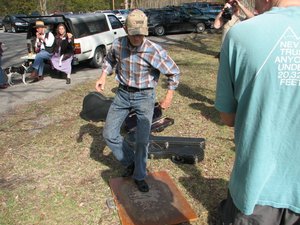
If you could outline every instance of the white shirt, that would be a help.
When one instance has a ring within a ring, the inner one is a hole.
[[[36,39],[35,46],[35,47],[39,47],[38,46],[39,41],[41,44],[40,49],[45,49],[45,47],[51,47],[53,44],[55,39],[54,35],[50,32],[48,32],[48,36],[49,37],[45,38],[47,33],[46,33],[43,35],[42,35],[44,39],[42,40]]]

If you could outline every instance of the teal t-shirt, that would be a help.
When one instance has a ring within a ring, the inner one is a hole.
[[[235,124],[235,134],[236,156],[234,165],[229,184],[229,191],[237,208],[247,215],[252,215],[255,205],[266,205],[278,208],[286,208],[300,214],[300,103],[300,7],[278,8],[274,6],[270,11],[240,23],[231,28],[226,37],[222,46],[220,63],[218,75],[215,108],[221,112],[236,113]]]

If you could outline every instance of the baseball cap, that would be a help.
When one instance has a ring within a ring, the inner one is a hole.
[[[136,9],[134,10],[128,14],[125,24],[127,28],[127,31],[129,35],[148,35],[148,30],[147,21],[148,21],[147,17],[143,11]]]

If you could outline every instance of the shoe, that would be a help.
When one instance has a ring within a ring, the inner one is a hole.
[[[34,70],[29,76],[29,78],[34,79],[38,78],[38,75],[36,71]]]
[[[147,192],[149,191],[149,187],[147,183],[146,184],[145,180],[139,180],[141,181],[137,180],[134,180],[136,184],[139,191],[142,192]]]
[[[122,177],[129,177],[133,175],[134,169],[135,167],[133,162],[132,164],[127,167],[122,175]]]
[[[4,84],[2,85],[0,85],[0,89],[6,89],[8,86]]]
[[[71,79],[69,78],[66,79],[66,84],[71,84]]]
[[[43,76],[39,76],[35,78],[29,83],[34,83],[38,82],[45,79],[44,78]]]

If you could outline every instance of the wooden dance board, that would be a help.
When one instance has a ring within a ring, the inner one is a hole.
[[[171,178],[165,171],[149,173],[145,181],[148,183],[150,189],[148,193],[143,193],[138,190],[132,178],[112,178],[109,182],[118,211],[118,212],[122,225],[168,225],[194,221],[197,220],[197,215],[184,197]]]

